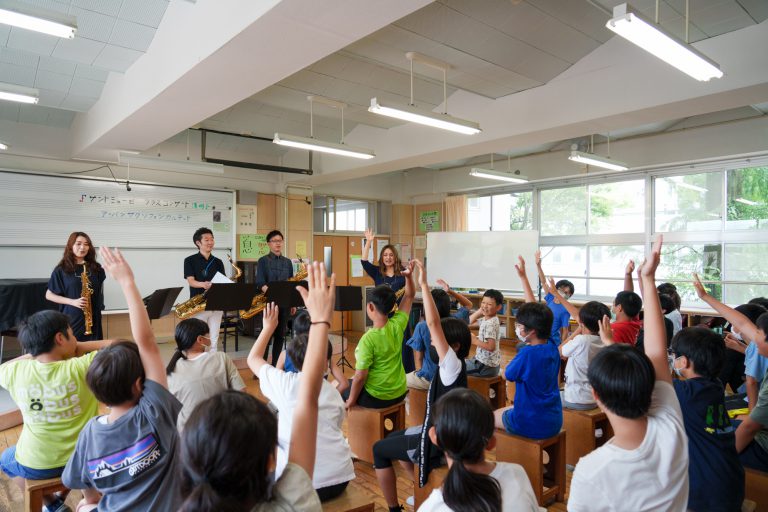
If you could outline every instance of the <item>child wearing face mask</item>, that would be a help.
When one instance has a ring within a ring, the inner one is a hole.
[[[575,289],[574,285],[571,281],[564,279],[560,280],[555,284],[553,289],[546,279],[542,266],[541,250],[535,253],[537,270],[542,288],[546,292],[545,301],[547,305],[553,314],[553,323],[550,338],[557,346],[568,337],[568,331],[571,315],[565,306],[561,303],[561,298],[567,300],[574,294]]]
[[[524,342],[524,346],[519,346],[517,354],[505,369],[505,379],[516,383],[514,406],[498,409],[494,413],[496,428],[502,428],[511,433],[535,439],[544,439],[556,435],[562,427],[562,406],[558,386],[558,378],[560,359],[558,348],[550,338],[553,316],[551,310],[544,304],[536,302],[525,272],[525,261],[519,256],[519,264],[515,266],[525,293],[526,303],[518,308],[515,319],[515,331],[519,340]]]
[[[223,352],[208,352],[211,345],[208,323],[196,318],[189,318],[179,323],[175,330],[175,339],[177,347],[166,369],[169,390],[183,405],[177,420],[177,429],[181,431],[188,417],[197,405],[206,399],[227,389],[241,390],[246,387],[232,360]]]

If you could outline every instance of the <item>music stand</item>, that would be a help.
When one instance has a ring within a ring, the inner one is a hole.
[[[268,288],[266,294],[266,299],[268,303],[273,302],[282,310],[286,311],[293,307],[304,307],[303,299],[296,288],[298,285],[308,289],[308,281],[276,281],[268,284]]]
[[[256,291],[254,283],[217,283],[211,285],[206,294],[206,311],[236,311],[249,309]]]
[[[183,287],[174,287],[172,288],[168,288],[155,290],[151,295],[143,299],[150,320],[158,319],[170,313],[175,302]]]
[[[334,310],[342,312],[341,319],[341,342],[342,346],[341,357],[337,363],[338,366],[341,366],[343,371],[345,365],[352,369],[353,367],[346,357],[346,350],[344,334],[344,312],[349,311],[358,311],[362,310],[362,288],[359,286],[336,286],[336,296]]]

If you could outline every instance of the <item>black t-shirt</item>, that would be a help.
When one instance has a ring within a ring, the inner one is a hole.
[[[680,404],[689,445],[689,510],[696,511],[721,512],[740,511],[744,496],[744,471],[735,448],[735,429],[730,420],[724,402],[724,389],[719,380],[699,378],[684,380],[673,380],[674,386]]]
[[[226,275],[224,266],[222,260],[212,255],[206,260],[202,254],[199,252],[184,259],[184,279],[191,276],[196,280],[202,282],[211,281],[216,273],[219,272]],[[202,294],[205,290],[202,288],[197,288],[190,286],[190,298],[196,295]]]
[[[76,307],[63,304],[58,304],[58,309],[68,317],[70,325],[77,340],[81,341],[98,340],[103,339],[103,334],[101,322],[101,313],[104,308],[103,281],[107,278],[104,269],[99,265],[99,270],[95,272],[89,272],[89,278],[93,292],[91,297],[92,327],[92,335],[85,336],[85,320],[83,311]],[[83,269],[83,265],[77,265],[74,272],[65,272],[61,266],[57,266],[52,273],[48,283],[48,289],[55,294],[72,299],[81,298],[82,288],[81,274]]]

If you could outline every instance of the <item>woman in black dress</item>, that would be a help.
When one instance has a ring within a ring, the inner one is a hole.
[[[101,312],[104,307],[103,300],[103,283],[106,277],[105,271],[96,260],[96,253],[90,238],[85,232],[74,232],[69,236],[62,259],[53,271],[49,280],[46,295],[46,299],[60,305],[58,310],[67,315],[74,334],[78,341],[98,340],[103,339],[103,335],[101,323]],[[93,292],[91,296],[91,309],[93,322],[90,335],[85,335],[85,319],[83,311],[86,301],[82,297],[82,286],[81,275],[85,268]]]

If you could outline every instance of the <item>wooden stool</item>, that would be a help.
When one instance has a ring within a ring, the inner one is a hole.
[[[566,437],[564,431],[553,437],[547,439],[537,440],[510,434],[503,430],[497,428],[495,432],[497,442],[496,449],[496,461],[519,463],[524,469],[532,485],[534,493],[540,506],[544,506],[551,501],[564,501],[566,483],[565,472]],[[549,462],[545,465],[542,459],[545,450],[549,457]]]
[[[366,492],[352,482],[350,483],[341,495],[331,500],[324,502],[322,506],[324,512],[374,512],[375,509],[374,496]]]
[[[418,482],[418,474],[419,476],[418,463],[414,467],[413,483],[414,481],[414,505],[413,510],[418,510],[422,503],[427,499],[434,489],[436,489],[440,487],[447,474],[448,470],[448,466],[442,466],[434,468],[430,471],[426,485],[423,487],[419,487]]]
[[[412,388],[408,387],[409,407],[408,415],[411,422],[413,425],[423,424],[425,418],[427,398],[428,396],[428,390],[424,389]]]
[[[489,401],[493,409],[498,409],[506,406],[506,382],[502,377],[498,375],[494,377],[484,377],[468,376],[468,388],[476,391]],[[493,398],[491,395],[491,390],[493,390]]]
[[[39,512],[43,506],[43,496],[46,495],[68,490],[63,484],[60,477],[43,480],[35,480],[25,479],[25,491],[24,495],[25,505],[25,512]]]
[[[566,455],[566,464],[575,466],[580,458],[591,452],[603,444],[613,436],[613,430],[605,414],[598,408],[587,410],[575,410],[563,408],[563,429],[567,432]],[[599,437],[596,436],[596,429],[601,429],[603,434]]]
[[[745,468],[745,499],[756,503],[756,512],[768,512],[768,474],[751,468]]]
[[[390,407],[379,409],[370,409],[357,406],[350,409],[348,417],[348,434],[350,449],[361,460],[373,464],[373,458],[372,447],[375,442],[385,438],[387,434],[393,431],[405,429],[405,403],[401,402]],[[391,427],[385,423],[390,419]]]

